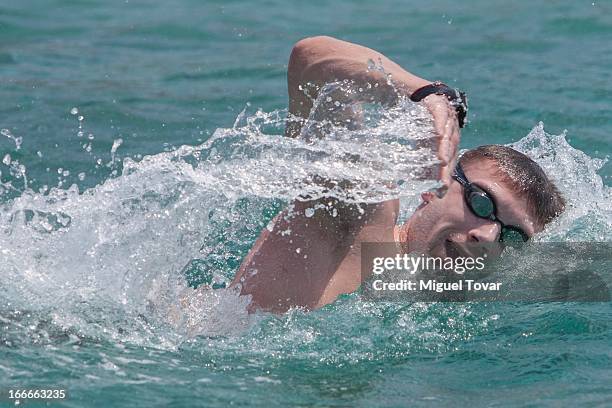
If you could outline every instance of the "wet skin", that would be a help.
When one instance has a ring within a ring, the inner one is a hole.
[[[501,223],[478,217],[470,210],[463,197],[464,191],[460,183],[453,180],[449,185],[446,193],[443,198],[438,198],[434,193],[422,193],[423,202],[407,223],[399,228],[400,241],[404,243],[405,250],[412,252],[421,252],[443,257],[448,255],[448,241],[460,244],[465,243],[464,248],[471,247],[476,243],[489,243],[498,241],[501,228]],[[497,165],[490,160],[464,166],[465,172],[470,181],[488,192],[496,204],[497,215],[504,224],[519,227],[530,236],[542,230],[542,226],[536,223],[530,213],[526,199],[519,196],[501,181],[497,173],[498,169]]]
[[[252,296],[251,310],[259,309],[281,313],[292,307],[317,308],[334,301],[338,295],[355,291],[361,285],[361,246],[363,242],[398,242],[406,252],[425,253],[434,256],[481,256],[491,250],[491,243],[497,242],[501,228],[499,223],[474,216],[463,198],[463,187],[454,180],[449,185],[444,197],[438,198],[434,193],[424,193],[422,203],[405,224],[397,227],[398,201],[394,200],[374,205],[364,206],[364,214],[354,224],[330,223],[325,210],[318,210],[314,217],[306,217],[305,212],[313,203],[299,203],[290,211],[285,211],[276,217],[272,231],[264,231],[243,263],[232,285],[240,288],[242,294]],[[518,226],[530,236],[542,230],[528,213],[526,200],[517,196],[497,178],[495,163],[484,162],[476,166],[466,166],[465,171],[471,181],[489,192],[497,204],[497,215],[505,224]]]
[[[293,307],[312,309],[331,303],[341,294],[354,292],[361,284],[361,245],[365,242],[398,242],[405,251],[442,256],[470,255],[465,243],[495,242],[500,231],[500,224],[474,216],[464,202],[462,186],[451,177],[460,137],[455,110],[444,96],[430,95],[421,102],[432,114],[436,135],[435,146],[440,162],[438,177],[445,186],[446,192],[441,199],[433,193],[423,193],[423,202],[408,221],[402,226],[396,226],[399,209],[399,200],[363,205],[360,209],[326,199],[308,202],[297,201],[275,218],[272,230],[264,229],[240,267],[230,287],[251,298],[250,311],[261,310],[282,313]],[[285,132],[288,137],[300,137],[303,123],[309,117],[313,99],[304,96],[303,87],[319,88],[326,83],[347,79],[360,86],[377,90],[371,97],[377,100],[390,100],[389,93],[408,95],[430,82],[412,74],[374,50],[328,37],[316,37],[299,41],[293,49],[288,66],[289,111],[299,121],[289,121]],[[531,235],[539,230],[527,213],[527,203],[513,194],[496,176],[497,169],[493,163],[483,162],[464,168],[467,178],[491,194],[497,205],[497,215],[506,225],[516,225]],[[368,61],[379,61],[392,78],[394,86],[389,86],[387,75],[368,69]],[[312,217],[306,217],[306,209],[325,204],[327,209],[317,210]]]

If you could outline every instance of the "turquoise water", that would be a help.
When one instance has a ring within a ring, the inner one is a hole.
[[[320,2],[150,2],[58,1],[0,2],[0,164],[0,390],[12,387],[64,387],[71,397],[61,406],[225,406],[229,405],[318,406],[607,406],[612,400],[611,303],[371,303],[353,294],[311,314],[296,310],[282,316],[245,314],[243,301],[223,291],[177,300],[200,282],[228,282],[261,229],[292,195],[300,169],[309,167],[302,146],[279,141],[286,102],[286,63],[293,42],[308,35],[328,34],[376,48],[417,74],[461,87],[470,94],[471,124],[462,132],[462,148],[487,143],[514,143],[537,159],[558,182],[571,205],[567,214],[542,235],[541,240],[612,241],[611,164],[600,161],[612,153],[612,5],[601,1],[461,2]],[[314,154],[330,157],[344,144],[330,142]],[[407,190],[406,210],[413,204]]]

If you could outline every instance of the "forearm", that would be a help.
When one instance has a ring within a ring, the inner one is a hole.
[[[286,135],[292,137],[303,136],[308,137],[317,131],[318,124],[325,126],[327,122],[347,124],[352,120],[346,120],[347,115],[355,113],[350,111],[355,100],[342,95],[345,92],[324,93],[328,98],[319,98],[318,104],[333,99],[333,103],[329,102],[330,108],[318,106],[313,109],[313,102],[317,99],[322,88],[327,84],[347,80],[353,85],[351,91],[357,91],[359,102],[375,102],[382,103],[391,102],[399,96],[409,96],[416,90],[431,82],[409,72],[379,52],[366,47],[328,37],[313,37],[299,41],[293,48],[288,66],[289,111],[293,116],[287,122]],[[334,207],[344,209],[333,222],[345,222],[349,224],[357,217],[343,202],[335,202]],[[441,107],[447,108],[449,103],[445,96],[431,95],[423,103],[438,101]],[[301,130],[307,119],[313,119],[308,122],[310,127],[305,131]],[[445,134],[443,127],[435,130],[442,138]],[[320,211],[320,216],[330,218],[332,213]],[[349,109],[344,109],[338,104],[346,101]],[[329,116],[317,117],[318,113]],[[340,107],[334,110],[333,105]],[[435,114],[433,107],[430,111]]]
[[[358,45],[328,37],[312,37],[300,41],[293,48],[288,68],[289,107],[292,114],[302,118],[307,118],[312,108],[312,100],[316,99],[318,90],[327,83],[345,80],[351,81],[356,87],[368,91],[364,94],[373,100],[386,101],[399,95],[409,95],[415,90],[430,82],[405,70],[397,64],[377,51]]]
[[[404,95],[410,95],[417,89],[431,83],[407,71],[377,51],[358,45],[328,37],[321,36],[303,39],[294,46],[288,66],[288,82],[290,118],[287,122],[285,134],[294,138],[301,134],[303,126],[311,113],[314,101],[318,96],[318,90],[327,83],[348,80],[355,84],[357,88],[368,90],[366,95],[362,95],[362,100],[372,99],[376,102],[384,103],[392,98]],[[456,110],[445,95],[431,94],[420,101],[432,115],[436,134],[437,152],[441,167],[439,177],[447,185],[450,181],[450,176],[460,137],[460,132]],[[383,69],[371,69],[371,62]]]

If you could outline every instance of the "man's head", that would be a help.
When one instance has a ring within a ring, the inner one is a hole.
[[[450,256],[455,243],[482,243],[498,241],[501,230],[501,224],[518,227],[530,236],[542,230],[544,226],[564,210],[565,202],[555,185],[550,181],[538,164],[523,154],[511,148],[499,145],[485,145],[468,151],[462,155],[459,162],[470,182],[483,190],[491,196],[495,205],[498,222],[476,216],[470,208],[464,197],[464,186],[455,180],[451,182],[445,195],[441,199],[431,192],[422,194],[423,202],[415,213],[402,228],[402,236],[410,251],[426,252],[440,256]]]

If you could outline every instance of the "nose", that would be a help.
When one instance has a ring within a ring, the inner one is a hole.
[[[474,227],[468,231],[469,241],[474,242],[496,242],[499,235],[501,231],[501,226],[497,222],[489,221],[485,221]]]

